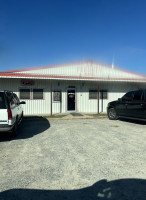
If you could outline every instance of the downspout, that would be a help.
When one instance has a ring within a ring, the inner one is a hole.
[[[50,113],[52,117],[52,80],[50,80],[50,96],[51,106],[50,104],[51,108],[50,106],[51,112]]]
[[[98,85],[98,115],[99,113],[99,90],[100,92],[99,86],[99,82]]]

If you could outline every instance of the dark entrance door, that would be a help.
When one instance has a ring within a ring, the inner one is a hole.
[[[75,111],[75,89],[68,89],[67,92],[67,110],[70,111]]]

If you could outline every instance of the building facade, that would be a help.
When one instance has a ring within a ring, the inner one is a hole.
[[[97,113],[106,112],[106,109],[108,102],[115,100],[121,97],[128,91],[146,87],[146,78],[145,76],[129,72],[116,68],[114,68],[91,62],[86,62],[84,63],[78,63],[65,65],[45,67],[29,69],[19,70],[0,72],[0,90],[9,90],[14,92],[17,94],[21,101],[26,101],[26,105],[23,105],[24,111],[24,115],[50,115],[60,113],[74,112],[91,113]]]

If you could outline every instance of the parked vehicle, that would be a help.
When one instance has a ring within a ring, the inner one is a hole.
[[[11,131],[12,135],[15,136],[17,135],[17,128],[21,121],[22,121],[23,117],[23,109],[21,105],[26,103],[24,101],[20,102],[19,99],[15,93],[8,91],[0,91],[0,132],[6,132]]]
[[[130,91],[126,93],[123,97],[118,99],[117,101],[113,101],[109,103],[108,102],[107,110],[108,118],[111,120],[115,120],[121,117],[123,118],[127,118],[132,119],[142,120],[146,121],[146,89],[139,89],[141,90]]]

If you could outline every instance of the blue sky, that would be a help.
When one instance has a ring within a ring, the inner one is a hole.
[[[120,68],[139,73],[146,74],[146,0],[0,0],[0,71],[52,65],[90,60],[108,65],[112,65],[112,61],[114,60],[114,65]]]

